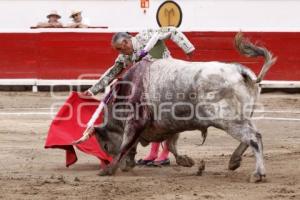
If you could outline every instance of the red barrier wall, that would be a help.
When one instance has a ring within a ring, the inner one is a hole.
[[[29,78],[52,79],[75,79],[82,74],[98,74],[103,73],[106,69],[112,65],[117,54],[110,46],[110,41],[113,33],[92,33],[80,32],[74,33],[60,32],[49,33],[0,33],[0,78]],[[251,39],[268,48],[278,59],[277,63],[273,66],[265,79],[270,80],[300,80],[300,33],[292,32],[248,32],[244,34]],[[233,46],[234,32],[187,32],[186,35],[196,47],[196,51],[194,60],[201,61],[213,61],[240,62],[252,68],[256,73],[260,71],[263,62],[263,58],[253,59],[240,56]],[[167,43],[172,53],[173,57],[182,59],[186,58],[183,52],[173,43],[168,41]]]

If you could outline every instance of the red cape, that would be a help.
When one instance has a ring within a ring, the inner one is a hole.
[[[66,150],[66,165],[67,167],[73,164],[77,161],[76,153],[72,143],[81,137],[86,128],[86,125],[90,119],[97,108],[100,102],[94,99],[86,99],[80,98],[78,92],[73,92],[64,104],[60,109],[52,123],[49,130],[45,145],[45,148],[58,148]],[[75,145],[77,148],[85,153],[95,156],[101,160],[103,164],[107,164],[113,159],[103,151],[100,147],[94,135],[85,142],[81,144]],[[102,115],[97,119],[96,124],[100,124],[102,120]]]

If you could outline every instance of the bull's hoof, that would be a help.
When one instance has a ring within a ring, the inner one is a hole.
[[[263,175],[255,173],[254,173],[250,176],[249,181],[251,183],[255,183],[266,182],[266,175],[265,174]]]
[[[196,175],[198,176],[202,176],[203,172],[205,169],[205,161],[203,160],[201,160],[199,164],[198,170]]]
[[[241,164],[242,158],[240,157],[232,157],[230,160],[228,167],[228,169],[233,171],[239,168]]]
[[[177,156],[176,159],[176,163],[181,166],[186,167],[191,167],[195,164],[194,160],[185,155],[183,156]]]
[[[136,165],[136,164],[134,160],[132,161],[125,161],[120,167],[120,168],[123,172],[127,172],[132,170]]]
[[[100,171],[98,174],[100,176],[110,176],[115,174],[116,170],[115,168],[111,167],[107,167],[101,170]]]

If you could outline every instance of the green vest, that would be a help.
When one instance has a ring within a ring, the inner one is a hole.
[[[158,41],[155,45],[149,52],[149,54],[150,54],[152,58],[159,59],[163,57],[163,54],[166,48],[166,46],[164,42],[165,41],[159,40]]]

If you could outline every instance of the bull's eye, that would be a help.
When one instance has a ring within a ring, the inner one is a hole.
[[[104,146],[104,150],[107,151],[108,151],[108,144],[105,143]]]

